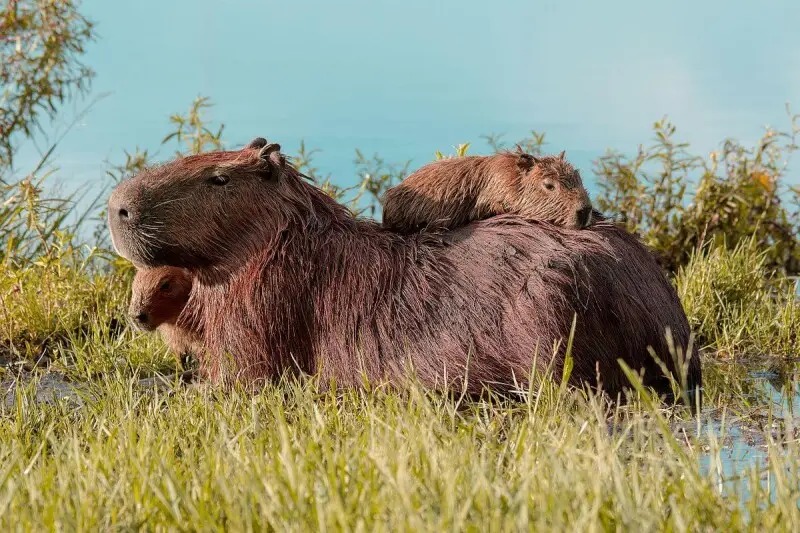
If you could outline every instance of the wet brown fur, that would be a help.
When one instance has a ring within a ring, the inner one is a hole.
[[[202,333],[184,325],[179,326],[177,322],[189,299],[193,283],[190,273],[183,269],[172,267],[160,267],[138,270],[134,278],[128,313],[133,323],[139,328],[145,331],[157,330],[168,347],[174,352],[180,364],[182,359],[191,355],[197,356],[202,348]]]
[[[118,186],[109,200],[110,225],[116,249],[140,267],[171,265],[188,269],[196,279],[181,321],[204,331],[204,343],[210,352],[200,360],[204,372],[216,381],[273,379],[290,370],[320,375],[326,384],[331,377],[338,386],[361,386],[363,377],[399,383],[411,364],[418,379],[429,388],[476,392],[486,386],[501,392],[526,383],[533,364],[541,371],[552,361],[556,377],[560,377],[574,313],[578,315],[572,349],[574,366],[569,383],[597,385],[598,372],[603,389],[614,395],[628,384],[616,358],[645,373],[645,383],[667,393],[667,381],[648,353],[648,345],[675,370],[664,335],[669,327],[676,347],[685,349],[689,343],[689,325],[675,291],[647,249],[635,237],[609,223],[600,223],[580,232],[504,214],[451,231],[425,231],[408,236],[392,232],[371,221],[358,219],[287,165],[275,146],[259,138],[243,150],[185,157],[144,171]],[[701,386],[701,365],[694,350],[688,366],[688,386]]]
[[[383,197],[383,225],[395,231],[406,233],[434,227],[454,229],[473,221],[500,214],[517,214],[531,220],[542,221],[569,228],[579,229],[591,224],[592,205],[579,173],[565,158],[563,152],[558,156],[535,157],[519,150],[515,152],[504,152],[489,156],[469,156],[444,159],[427,164],[410,175],[398,185],[388,190]]]

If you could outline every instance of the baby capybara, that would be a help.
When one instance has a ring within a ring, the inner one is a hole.
[[[644,373],[644,383],[665,394],[670,390],[668,379],[649,354],[649,347],[665,362],[668,374],[679,370],[669,353],[668,328],[676,348],[690,355],[686,385],[691,392],[701,385],[701,366],[691,342],[688,321],[675,290],[646,247],[635,236],[609,223],[592,224],[589,229],[573,230],[507,213],[451,230],[401,234],[354,215],[288,165],[278,145],[258,137],[242,150],[213,152],[184,157],[145,170],[119,184],[108,201],[108,217],[115,249],[139,268],[171,266],[189,269],[193,280],[192,294],[182,314],[202,325],[204,351],[200,357],[201,373],[217,383],[258,383],[292,373],[317,375],[324,386],[357,387],[375,381],[402,387],[410,368],[426,388],[476,394],[487,388],[502,393],[525,387],[532,372],[553,368],[555,380],[561,378],[574,319],[578,322],[570,345],[573,364],[569,384],[598,386],[614,396],[629,384],[617,361]]]
[[[202,340],[200,334],[184,324],[179,324],[179,318],[189,299],[193,283],[191,275],[185,269],[170,267],[159,267],[148,269],[138,269],[132,285],[132,295],[129,307],[129,316],[137,327],[145,331],[157,330],[167,345],[175,354],[179,364],[185,366],[189,357],[198,355]]]
[[[400,183],[386,192],[383,199],[383,225],[397,232],[407,233],[430,227],[456,228],[473,221],[505,213],[517,214],[527,219],[547,222],[567,228],[580,229],[591,224],[593,216],[592,204],[578,172],[565,158],[564,151],[558,156],[534,156],[519,149],[514,152],[504,152],[489,156],[467,156],[440,160],[423,166]]]

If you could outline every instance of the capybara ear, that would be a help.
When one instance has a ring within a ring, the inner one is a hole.
[[[274,165],[282,171],[285,169],[286,159],[280,152],[276,151],[269,155],[269,159]]]
[[[258,155],[262,159],[266,161],[270,159],[270,155],[274,152],[279,152],[281,148],[279,144],[275,143],[266,143],[266,140],[264,145],[259,148],[261,148]]]
[[[244,149],[258,149],[262,148],[268,144],[268,142],[265,138],[261,137],[256,137],[246,145]]]
[[[269,143],[261,148],[259,152],[259,158],[272,164],[268,174],[268,179],[276,181],[282,176],[286,163],[286,159],[280,152],[280,145],[277,143]]]
[[[518,156],[517,165],[520,170],[524,172],[530,171],[539,161],[535,156],[522,152],[521,152],[517,154]]]
[[[540,159],[524,151],[520,144],[517,143],[515,153],[518,157],[517,165],[520,170],[526,172],[530,170],[534,165],[540,163]]]

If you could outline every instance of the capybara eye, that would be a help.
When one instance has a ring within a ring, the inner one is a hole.
[[[160,285],[159,290],[164,291],[168,290],[170,287],[170,282],[167,280],[166,280]]]
[[[553,182],[549,181],[545,181],[543,184],[544,188],[549,191],[553,191],[555,189],[555,185]]]
[[[225,185],[230,181],[229,177],[224,175],[215,175],[208,179],[208,181],[213,184],[220,186]]]

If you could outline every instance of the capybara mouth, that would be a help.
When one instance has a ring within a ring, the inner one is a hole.
[[[134,314],[129,315],[129,322],[134,329],[143,332],[151,332],[157,329],[157,327],[151,323],[150,319],[146,314],[142,313]]]
[[[585,229],[591,226],[593,221],[593,208],[590,206],[586,206],[576,211],[574,219],[568,224],[565,227],[578,230]]]
[[[110,226],[111,230],[112,244],[115,251],[124,258],[130,261],[138,268],[151,266],[151,256],[144,253],[144,245],[138,241],[135,234],[131,232],[118,230],[111,224]]]
[[[138,268],[149,268],[165,266],[180,266],[188,260],[195,264],[203,263],[201,259],[192,256],[185,250],[180,250],[178,246],[171,245],[166,238],[157,228],[144,224],[122,224],[110,217],[109,224],[111,232],[112,244],[116,252],[121,256],[130,261]]]
[[[133,328],[138,331],[148,333],[156,330],[157,328],[149,324],[145,324],[137,323],[136,321],[132,321]]]
[[[111,226],[112,243],[116,252],[121,256],[130,261],[138,268],[148,268],[173,265],[180,260],[180,255],[169,246],[159,243],[160,238],[156,235],[142,231],[136,231],[135,227],[121,228],[115,228]]]

